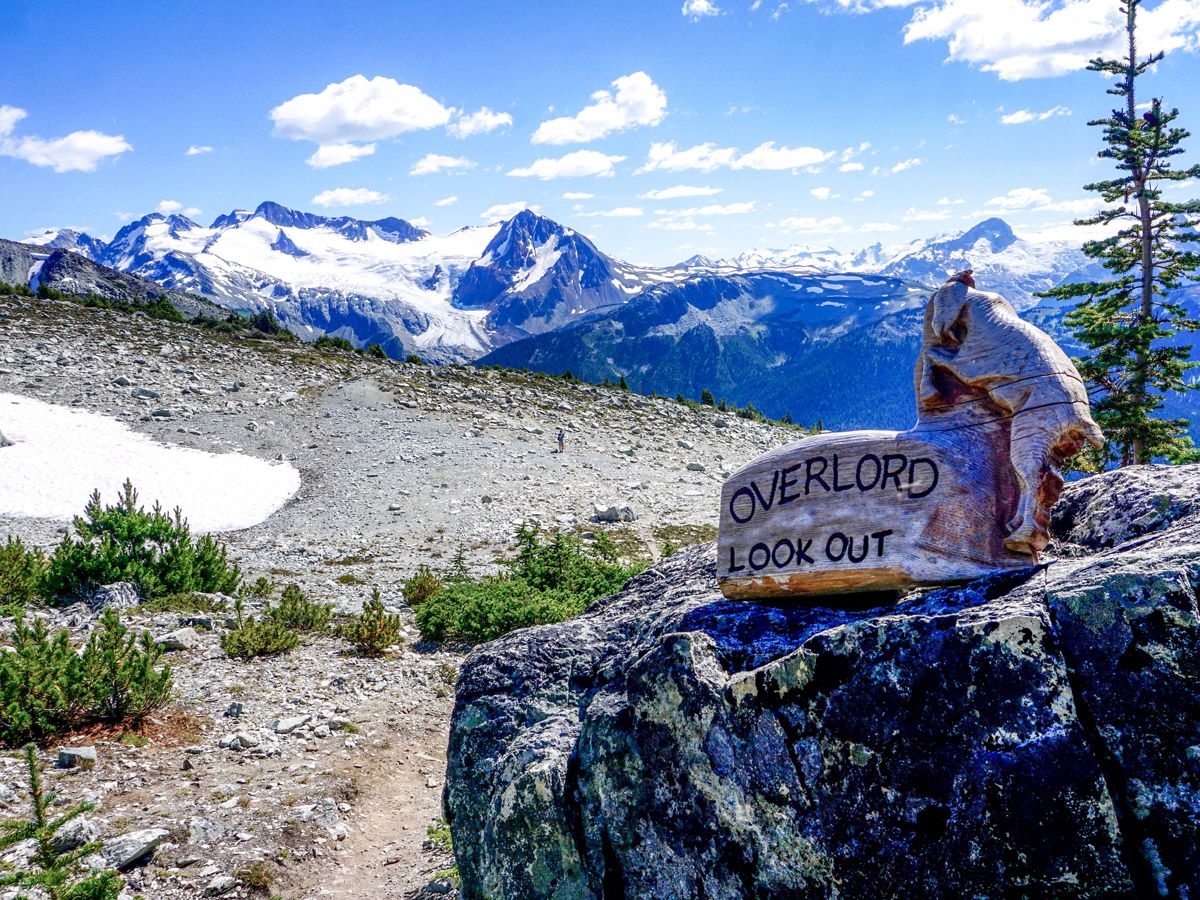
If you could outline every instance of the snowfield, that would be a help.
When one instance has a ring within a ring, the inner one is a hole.
[[[272,463],[239,453],[216,454],[162,444],[105,416],[0,392],[0,428],[13,445],[0,448],[0,515],[68,520],[81,513],[90,494],[98,488],[104,503],[114,502],[126,477],[132,479],[142,505],[149,509],[157,500],[167,512],[181,506],[194,533],[233,531],[260,524],[280,508],[300,489],[300,473],[288,463]]]

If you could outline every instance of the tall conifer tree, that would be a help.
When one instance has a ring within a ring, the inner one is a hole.
[[[1084,243],[1083,252],[1111,273],[1111,279],[1058,287],[1047,295],[1081,302],[1065,319],[1090,354],[1078,361],[1080,372],[1093,386],[1093,414],[1107,436],[1104,462],[1147,463],[1158,457],[1183,462],[1198,456],[1186,434],[1188,420],[1158,418],[1166,394],[1194,389],[1185,374],[1194,366],[1187,343],[1174,337],[1200,328],[1200,324],[1169,293],[1198,274],[1200,257],[1191,246],[1199,238],[1188,217],[1200,213],[1200,202],[1176,203],[1162,199],[1162,184],[1200,178],[1200,165],[1174,170],[1170,159],[1182,153],[1188,131],[1172,125],[1179,110],[1164,108],[1160,99],[1153,98],[1140,116],[1136,93],[1139,79],[1163,58],[1162,52],[1139,60],[1136,42],[1136,16],[1141,0],[1125,0],[1120,10],[1126,19],[1127,56],[1119,60],[1093,59],[1088,70],[1117,76],[1108,93],[1125,101],[1107,117],[1088,124],[1103,127],[1105,145],[1098,157],[1115,162],[1118,173],[1115,178],[1086,185],[1085,190],[1097,192],[1108,206],[1090,218],[1077,220],[1076,224],[1110,226],[1111,235]]]

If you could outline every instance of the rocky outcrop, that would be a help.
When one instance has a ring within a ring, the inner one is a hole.
[[[911,597],[898,605],[846,608],[724,601],[717,592],[712,544],[682,551],[570,622],[517,632],[474,651],[458,680],[445,799],[466,897],[593,897],[1188,896],[1200,890],[1200,634],[1196,592],[1200,577],[1200,515],[1190,505],[1200,490],[1200,468],[1142,467],[1071,485],[1055,515],[1056,535],[1078,541],[1051,564]]]

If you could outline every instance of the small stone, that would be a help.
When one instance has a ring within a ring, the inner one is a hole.
[[[192,628],[186,627],[164,634],[156,639],[156,645],[167,651],[183,651],[195,649],[199,644],[201,636]]]
[[[694,445],[691,441],[684,439],[678,439],[677,442],[678,447],[686,450],[690,450],[694,449]]]
[[[238,718],[242,715],[244,708],[242,703],[237,701],[232,701],[224,713],[224,717],[234,718]]]
[[[96,747],[66,748],[60,748],[58,752],[58,766],[62,768],[78,768],[87,770],[93,768],[97,761]]]
[[[637,515],[633,508],[627,504],[614,504],[593,504],[593,516],[597,521],[611,523],[636,521]]]
[[[312,720],[312,714],[297,716],[274,720],[270,725],[276,734],[288,734],[303,726]]]
[[[75,850],[100,838],[100,829],[98,825],[87,818],[82,816],[66,823],[51,837],[51,843],[55,851],[61,854]]]
[[[692,462],[687,464],[687,470],[695,472],[704,472],[706,468],[703,463],[696,462]]]
[[[105,841],[101,853],[108,864],[117,869],[123,871],[139,862],[151,858],[157,848],[170,833],[164,828],[149,828],[130,832]]]
[[[86,601],[92,610],[98,612],[107,606],[119,610],[130,609],[140,604],[140,596],[136,586],[127,582],[118,582],[97,588]]]
[[[173,416],[173,411],[168,408],[160,408],[153,411],[150,415],[154,418],[169,418]]]
[[[204,890],[204,896],[210,897],[223,895],[234,889],[239,884],[238,879],[229,875],[221,874],[212,878]]]
[[[131,396],[136,399],[154,400],[159,399],[160,395],[159,393],[146,388],[139,387],[133,389],[131,392]]]

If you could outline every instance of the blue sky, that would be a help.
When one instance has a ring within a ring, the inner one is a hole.
[[[668,263],[697,252],[720,255],[797,243],[852,248],[961,229],[988,215],[1001,214],[1023,233],[1071,236],[1066,224],[1089,207],[1081,185],[1108,171],[1093,160],[1100,134],[1085,124],[1110,108],[1102,77],[1080,70],[1088,56],[1115,46],[1118,0],[611,0],[607,2],[357,2],[90,4],[6,0],[0,50],[8,74],[0,86],[0,235],[16,238],[45,227],[74,226],[102,236],[154,208],[189,211],[199,222],[270,199],[305,210],[372,218],[396,214],[442,233],[528,205],[593,237],[604,251],[633,261]],[[1182,124],[1200,131],[1200,0],[1146,0],[1141,45],[1170,51],[1146,87],[1183,110]],[[1184,159],[1200,160],[1200,137]]]

